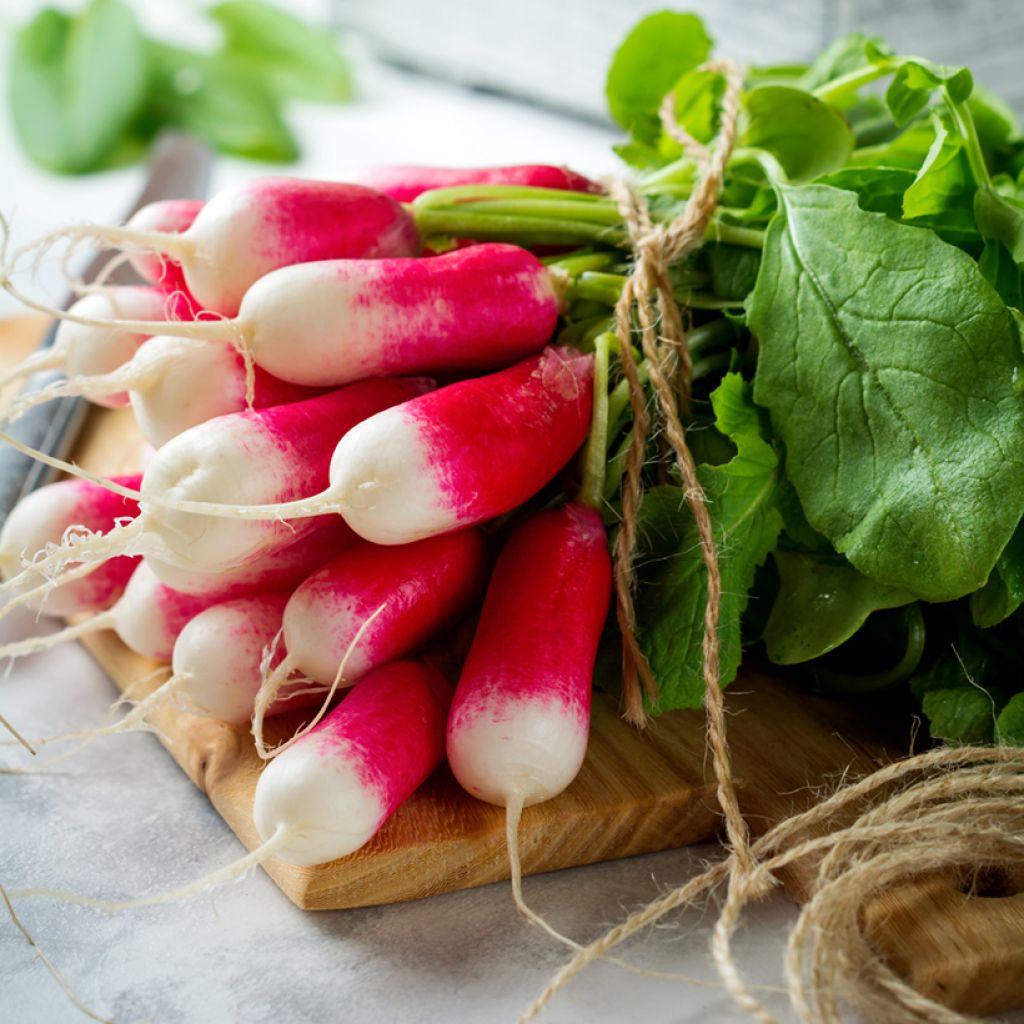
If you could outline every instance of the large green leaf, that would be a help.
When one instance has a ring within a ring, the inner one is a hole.
[[[27,154],[42,167],[61,173],[78,173],[96,169],[116,146],[141,108],[147,84],[145,48],[133,14],[120,0],[93,0],[74,18],[53,9],[45,9],[16,34],[11,58],[9,91],[14,128]]]
[[[778,160],[791,182],[808,180],[842,167],[847,161],[853,149],[854,137],[845,119],[837,109],[803,90],[783,85],[765,85],[752,90],[743,97],[746,121],[742,139],[743,145],[766,150]]]
[[[945,87],[954,103],[966,101],[973,88],[973,78],[968,68],[939,65],[921,58],[904,57],[896,70],[886,94],[886,101],[897,125],[905,125],[927,106],[934,91],[940,87]]]
[[[701,20],[695,15],[663,11],[644,18],[634,27],[614,54],[606,83],[606,95],[612,117],[640,141],[651,143],[660,134],[657,113],[663,98],[682,76],[707,60],[712,44]]]
[[[879,583],[866,577],[841,556],[779,549],[773,555],[779,574],[779,591],[763,634],[769,658],[777,664],[796,664],[821,656],[853,636],[873,612],[905,605],[913,601],[913,595],[904,590]]]
[[[767,233],[758,282],[748,302],[748,323],[760,342],[754,399],[770,410],[773,426],[787,448],[787,471],[810,523],[867,576],[931,601],[946,601],[974,591],[984,583],[1024,512],[1024,416],[1019,395],[1024,367],[1011,315],[970,257],[930,233],[860,209],[854,194],[820,185],[778,188],[780,208]]]
[[[700,466],[700,479],[707,495],[719,557],[722,586],[719,635],[721,647],[721,681],[724,686],[734,678],[741,657],[740,618],[746,606],[755,571],[775,545],[783,522],[776,503],[780,478],[777,456],[763,437],[760,419],[750,397],[750,386],[737,374],[728,374],[712,396],[717,428],[736,445],[736,456],[721,466]],[[702,703],[704,692],[702,647],[708,582],[692,517],[680,487],[661,486],[646,493],[640,527],[646,544],[639,560],[643,583],[637,599],[642,642],[661,687],[660,699],[652,709],[656,714],[675,707],[696,707]]]

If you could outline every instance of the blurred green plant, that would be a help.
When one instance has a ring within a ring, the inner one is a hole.
[[[207,9],[206,14],[222,30],[219,48],[211,53],[195,52],[144,36],[132,11],[120,0],[92,0],[77,14],[46,8],[16,32],[10,66],[9,95],[16,134],[27,155],[37,164],[56,173],[81,174],[140,160],[153,136],[164,127],[174,127],[200,136],[221,152],[257,160],[288,162],[299,156],[298,145],[284,118],[283,105],[292,98],[329,102],[345,101],[352,94],[348,66],[330,35],[261,0],[226,0]]]

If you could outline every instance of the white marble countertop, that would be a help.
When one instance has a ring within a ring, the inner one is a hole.
[[[513,1021],[568,956],[563,949],[519,918],[504,884],[398,906],[313,914],[296,910],[262,873],[258,872],[205,896],[172,904],[110,915],[39,899],[18,904],[22,920],[88,1006],[120,1024],[139,1021],[268,1024],[340,1020],[348,1024]],[[0,880],[5,886],[48,885],[84,894],[123,897],[162,891],[199,877],[239,857],[242,846],[151,735],[130,735],[102,740],[47,775],[0,775]],[[460,164],[564,162],[594,174],[614,169],[610,131],[417,79],[369,70],[359,78],[365,99],[340,109],[303,108],[295,112],[306,150],[297,174],[339,177],[347,165],[379,161]],[[697,849],[560,872],[526,881],[527,898],[559,928],[579,940],[589,940],[659,893],[691,876],[712,849]],[[608,965],[596,965],[559,997],[541,1019],[551,1022],[644,1020],[650,1024],[745,1020],[720,989],[642,978]],[[0,684],[0,710],[31,736],[103,722],[116,690],[81,648],[69,645],[21,661]],[[0,124],[1,201],[23,240],[72,219],[117,217],[142,182],[139,168],[83,179],[55,179],[29,167],[15,149],[7,124]],[[59,1024],[84,1019],[50,979],[21,935],[0,915],[0,1017],[11,1024]],[[650,968],[687,973],[714,982],[707,942],[712,915],[673,915],[625,947],[625,956]],[[796,911],[779,895],[753,910],[737,942],[754,980],[776,984],[785,929]],[[55,626],[14,614],[0,625],[0,640]],[[215,174],[215,188],[262,169],[236,161],[222,161]],[[59,295],[59,279],[49,267],[40,283]],[[6,751],[4,763],[20,762],[19,752]],[[4,299],[0,316],[17,310]]]

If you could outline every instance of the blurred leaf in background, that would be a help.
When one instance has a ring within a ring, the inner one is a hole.
[[[145,38],[131,9],[121,0],[92,0],[76,15],[52,8],[44,9],[16,33],[10,69],[9,94],[16,134],[27,155],[40,166],[57,173],[84,173],[141,158],[149,141],[164,127],[177,128],[199,136],[221,152],[258,160],[288,162],[299,156],[298,147],[281,108],[291,98],[335,103],[349,98],[352,88],[347,66],[332,36],[261,0],[228,0],[205,12],[222,30],[221,46],[212,53],[203,53]]]

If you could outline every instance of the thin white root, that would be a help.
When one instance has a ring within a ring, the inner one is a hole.
[[[101,1016],[88,1008],[79,998],[53,962],[39,946],[18,917],[3,885],[0,885],[0,894],[11,921],[20,932],[41,962],[73,1005],[82,1013],[99,1024],[114,1024],[111,1020]]]
[[[58,398],[80,396],[92,401],[125,391],[141,390],[151,385],[174,359],[173,353],[166,353],[163,358],[149,360],[142,364],[131,361],[114,370],[104,374],[82,375],[55,381],[40,390],[20,396],[10,403],[6,412],[8,423],[12,423],[33,407]]]
[[[64,276],[69,286],[77,295],[84,295],[103,292],[108,287],[108,283],[113,274],[132,259],[132,253],[126,252],[120,252],[113,255],[91,281],[87,282],[79,275],[72,272],[68,266],[64,266]]]
[[[84,622],[68,626],[58,632],[41,636],[31,637],[0,646],[0,659],[14,659],[54,647],[58,645],[104,629],[112,628],[116,621],[116,614],[110,609],[94,616]]]
[[[10,722],[5,716],[0,715],[0,724],[16,739],[16,745],[22,746],[31,754],[35,757],[36,751],[33,747]]]
[[[126,732],[156,730],[145,721],[148,716],[171,702],[182,680],[178,677],[172,676],[159,687],[136,704],[117,721],[94,729],[76,731],[35,738],[28,742],[40,747],[56,743],[78,740],[86,740],[75,748],[76,753],[94,739]],[[3,742],[0,746],[13,746],[12,742]]]
[[[68,891],[38,887],[11,891],[8,895],[13,900],[42,897],[75,905],[91,907],[108,912],[113,912],[162,904],[188,898],[206,890],[241,877],[254,867],[259,866],[292,838],[294,832],[286,826],[280,826],[271,837],[255,849],[233,862],[202,878],[170,891],[128,900],[109,900],[79,895]]]
[[[0,584],[0,594],[8,594],[38,577],[47,578],[42,588],[58,585],[86,575],[100,563],[110,558],[125,555],[144,554],[142,539],[143,525],[139,517],[102,534],[76,534],[51,550],[45,550],[43,556],[29,562],[23,570]],[[34,590],[19,595],[11,600],[22,604],[39,592],[41,588],[38,584]],[[114,484],[120,490],[129,491]],[[74,562],[74,568],[66,568]]]
[[[280,689],[286,684],[289,675],[295,670],[295,663],[289,654],[271,675],[262,683],[255,702],[252,729],[258,754],[262,759],[267,760],[277,756],[311,731],[326,714],[337,690],[345,680],[345,671],[351,656],[371,625],[387,606],[385,601],[362,623],[347,647],[331,685],[327,690],[323,702],[311,720],[305,724],[289,739],[273,748],[266,748],[263,733],[265,715]],[[275,643],[281,634],[280,630]]]
[[[67,241],[73,245],[83,241],[101,242],[111,246],[156,252],[170,256],[179,262],[192,256],[195,252],[195,244],[180,233],[147,232],[129,228],[94,224],[66,225],[68,226],[51,231],[16,249],[11,256],[10,266],[15,267],[23,257],[31,253],[42,253],[60,241]]]
[[[517,908],[530,922],[538,926],[557,941],[577,951],[583,948],[580,944],[559,932],[542,917],[526,904],[522,892],[522,873],[519,842],[519,826],[523,809],[523,795],[516,793],[506,805],[506,840],[513,896]]]
[[[23,443],[0,429],[0,442],[6,442],[19,451],[51,467],[81,479],[87,480],[132,500],[171,510],[230,519],[267,521],[289,518],[311,518],[332,513],[340,513],[345,507],[343,502],[328,499],[329,491],[288,502],[260,505],[235,505],[220,503],[171,499],[160,495],[146,495],[116,483],[108,478],[90,472],[70,462],[57,458]],[[0,593],[4,592],[5,584],[0,586]]]
[[[51,578],[46,578],[38,585],[8,598],[0,609],[0,621],[18,607],[27,606],[39,615],[45,614],[45,602],[50,593],[58,587],[89,575],[98,565],[94,562],[86,562],[59,573]],[[27,578],[27,572],[18,575],[23,579]]]
[[[530,922],[540,927],[551,937],[575,951],[582,951],[584,946],[556,930],[550,923],[527,904],[522,892],[522,872],[519,841],[519,828],[523,807],[522,795],[516,793],[506,806],[506,840],[513,897],[517,908]],[[722,988],[722,983],[674,972],[666,972],[645,968],[605,953],[601,959],[631,973],[648,978],[686,983],[708,988]],[[756,986],[770,991],[783,992],[782,987]]]
[[[40,371],[61,367],[64,362],[64,355],[52,347],[44,349],[33,353],[16,366],[0,376],[0,389],[12,383]]]

